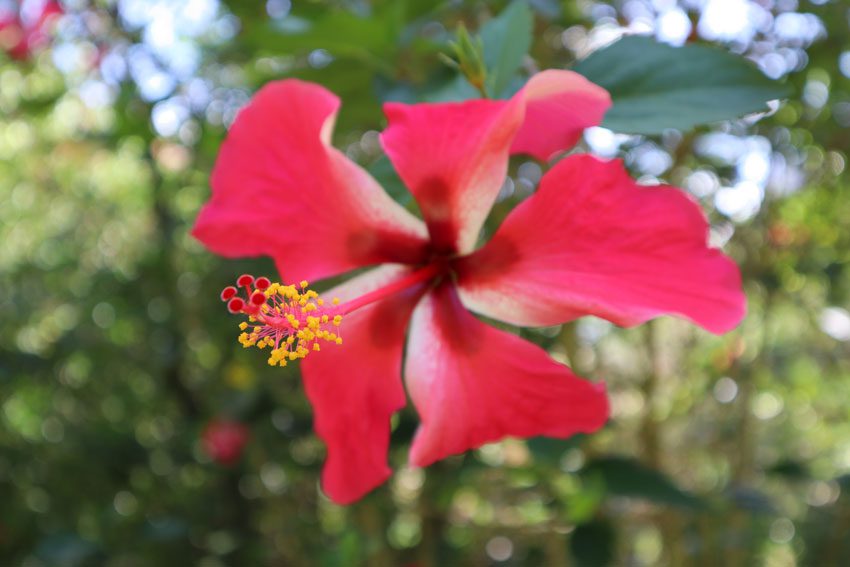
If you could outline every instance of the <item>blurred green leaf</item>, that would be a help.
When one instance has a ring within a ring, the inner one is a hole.
[[[616,550],[616,533],[611,523],[605,520],[596,520],[591,522],[580,525],[574,530],[570,539],[570,551],[578,567],[604,567],[613,563]]]
[[[584,435],[576,435],[567,439],[557,439],[540,436],[529,439],[526,443],[534,458],[535,462],[548,464],[556,466],[560,464],[565,452],[579,446],[584,438]]]
[[[81,538],[75,534],[63,533],[49,536],[43,539],[38,545],[37,554],[51,565],[59,565],[67,567],[73,567],[78,565],[91,564],[98,551],[95,545],[88,541]]]
[[[758,514],[769,515],[777,514],[777,510],[770,498],[761,491],[748,487],[738,486],[732,488],[728,491],[728,495],[731,500],[738,508]]]
[[[644,499],[659,504],[663,504],[688,509],[698,509],[703,507],[704,503],[696,496],[679,488],[666,475],[643,464],[634,459],[623,457],[605,457],[590,462],[582,472],[583,476],[599,476],[604,482],[610,494]]]
[[[670,128],[686,130],[698,125],[736,118],[749,113],[766,110],[767,101],[789,96],[789,87],[765,77],[750,61],[718,48],[701,45],[691,45],[675,48],[645,37],[629,36],[592,54],[575,65],[574,70],[608,90],[614,103],[601,125],[617,132],[654,135]]]
[[[769,473],[786,478],[787,480],[798,481],[808,480],[811,479],[811,475],[807,467],[801,462],[793,460],[783,460],[770,467],[768,470]]]
[[[487,69],[486,89],[489,95],[498,98],[504,96],[523,60],[531,47],[533,26],[533,14],[524,0],[515,0],[495,18],[483,25],[479,34],[483,43],[484,59]]]

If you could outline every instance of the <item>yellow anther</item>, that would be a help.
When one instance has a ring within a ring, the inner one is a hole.
[[[282,285],[278,283],[271,283],[263,292],[266,301],[258,305],[254,304],[247,313],[249,321],[238,324],[240,329],[239,342],[244,348],[253,347],[269,350],[267,362],[270,366],[285,366],[289,362],[304,358],[312,352],[321,352],[320,340],[342,345],[342,339],[328,329],[340,326],[344,316],[322,313],[325,302],[316,291],[308,289],[308,281],[303,281],[293,285]],[[332,298],[335,305],[340,304],[340,298]]]

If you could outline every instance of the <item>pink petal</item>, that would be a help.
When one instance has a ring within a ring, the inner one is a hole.
[[[272,82],[260,90],[238,116],[221,148],[212,177],[213,196],[198,216],[193,234],[215,253],[231,257],[266,255],[275,258],[284,280],[318,279],[368,265],[386,262],[418,262],[424,257],[427,233],[423,224],[391,199],[367,173],[329,144],[339,104],[337,97],[320,86],[295,80]]]
[[[342,345],[323,345],[322,351],[306,356],[301,365],[305,389],[314,409],[314,426],[317,434],[327,445],[327,457],[322,476],[323,489],[336,503],[345,504],[355,501],[385,481],[391,473],[387,463],[391,415],[405,405],[405,395],[400,378],[404,335],[410,315],[423,290],[414,289],[353,312],[344,318],[340,333],[345,338]],[[381,267],[367,272],[324,294],[328,299],[336,295],[345,301],[382,286],[408,273],[404,267],[395,265]]]
[[[511,154],[524,153],[541,160],[546,160],[556,153],[571,148],[579,139],[584,129],[599,125],[611,104],[611,98],[607,91],[575,72],[562,70],[547,70],[533,76],[522,90],[518,96],[525,96],[526,108],[524,121],[511,146]]]
[[[609,412],[604,386],[579,379],[566,367],[553,361],[544,350],[511,334],[496,329],[479,321],[463,308],[452,285],[444,284],[428,295],[414,311],[405,370],[405,378],[411,398],[422,420],[411,450],[410,463],[425,466],[445,457],[509,436],[522,437],[541,435],[564,438],[580,432],[593,432],[605,423]]]
[[[408,105],[390,102],[383,107],[390,125],[381,135],[382,145],[403,181],[415,196],[427,225],[435,252],[448,254],[469,252],[474,246],[480,229],[506,176],[510,145],[522,119],[524,105],[519,97],[510,101],[474,100],[457,103],[423,104]]]
[[[546,71],[536,75],[510,100],[474,100],[457,103],[419,104],[412,105],[389,103],[384,106],[389,125],[381,136],[382,145],[401,178],[414,194],[427,224],[434,250],[443,254],[467,253],[474,248],[480,229],[505,179],[510,153],[528,153],[543,160],[574,145],[584,128],[598,124],[610,104],[610,98],[605,90],[571,71]]]
[[[465,305],[479,313],[518,325],[554,325],[587,314],[600,316],[622,325],[634,325],[665,313],[682,316],[717,334],[735,328],[746,312],[738,267],[719,251],[707,246],[708,224],[698,205],[682,191],[666,186],[638,187],[619,162],[608,162],[586,155],[575,155],[558,162],[544,177],[537,192],[511,212],[487,246],[458,262],[460,294]]]

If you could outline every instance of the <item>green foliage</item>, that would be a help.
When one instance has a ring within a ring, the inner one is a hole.
[[[638,134],[659,134],[670,128],[686,130],[698,125],[736,118],[748,113],[767,110],[766,101],[784,98],[790,93],[787,86],[768,79],[754,66],[740,57],[713,46],[696,45],[674,48],[645,37],[627,36],[611,45],[595,52],[575,66],[575,70],[608,90],[615,104],[605,116],[603,126],[619,132]]]
[[[698,509],[704,506],[700,499],[676,486],[668,477],[658,471],[644,465],[633,459],[615,456],[611,456],[591,461],[583,470],[583,475],[590,477],[598,476],[603,482],[609,494],[644,499],[654,503],[678,507],[686,509]]]
[[[608,520],[598,520],[577,526],[570,539],[570,551],[578,567],[604,567],[614,564],[616,544],[616,536],[614,528]]]
[[[532,43],[533,15],[525,0],[514,0],[500,14],[483,25],[479,32],[483,47],[484,59],[487,69],[486,89],[491,97],[500,98],[510,94],[511,86],[517,79],[517,72],[528,53]]]

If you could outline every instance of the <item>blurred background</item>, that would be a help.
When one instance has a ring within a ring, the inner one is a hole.
[[[695,565],[850,566],[850,178],[845,169],[850,136],[850,6],[845,0],[529,0],[535,33],[523,70],[566,67],[626,33],[647,35],[667,44],[709,43],[752,60],[766,75],[792,85],[791,99],[739,120],[648,137],[588,130],[582,147],[599,155],[623,157],[635,178],[677,184],[699,199],[712,221],[712,240],[740,262],[750,311],[741,328],[720,338],[668,317],[630,331],[590,318],[563,327],[521,331],[586,377],[607,381],[614,411],[610,424],[595,436],[570,440],[507,440],[419,471],[403,466],[417,419],[409,407],[393,421],[392,480],[355,505],[339,508],[324,497],[317,486],[324,448],[311,431],[311,415],[295,368],[270,368],[259,353],[240,349],[236,324],[219,302],[218,291],[242,272],[275,275],[269,260],[225,261],[208,253],[186,233],[208,192],[208,177],[218,146],[238,110],[262,83],[290,75],[322,83],[344,98],[334,143],[367,168],[405,205],[411,203],[377,144],[384,100],[433,100],[457,97],[454,71],[439,60],[460,21],[476,31],[507,4],[477,0],[65,0],[0,1],[0,525],[0,566],[294,565]],[[514,160],[488,231],[537,185],[541,163]]]

